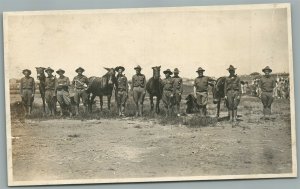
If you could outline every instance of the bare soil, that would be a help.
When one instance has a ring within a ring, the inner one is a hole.
[[[19,119],[13,118],[12,123],[12,139],[13,177],[14,181],[33,181],[71,179],[137,178],[172,176],[198,176],[221,175],[262,174],[291,173],[292,169],[291,134],[289,100],[275,100],[273,107],[273,118],[269,120],[261,120],[261,104],[258,98],[248,97],[243,97],[239,109],[239,124],[233,128],[230,122],[223,120],[205,127],[189,126],[181,123],[175,124],[161,123],[160,119],[152,118],[136,118],[132,117],[120,118],[76,119],[67,118]],[[210,112],[215,111],[215,105],[211,104],[208,108]],[[222,111],[222,117],[226,116],[226,112]]]

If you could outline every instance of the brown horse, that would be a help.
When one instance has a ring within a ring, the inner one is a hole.
[[[217,79],[212,89],[213,95],[213,103],[216,104],[217,104],[217,115],[215,116],[219,117],[220,113],[220,104],[223,97],[224,99],[225,95],[224,91],[225,81],[226,77],[221,77]],[[226,107],[228,106],[227,101],[225,101],[225,105]]]
[[[45,80],[46,78],[44,70],[47,68],[41,67],[36,67],[37,74],[37,78],[39,81],[39,89],[41,96],[43,104],[43,109],[44,113],[46,113],[45,102]]]
[[[161,66],[154,66],[156,67],[152,67],[153,71],[153,77],[150,78],[146,85],[146,89],[150,96],[150,100],[151,110],[152,112],[154,108],[153,98],[155,95],[157,99],[156,100],[155,112],[158,113],[160,112],[159,104],[162,97],[163,88],[162,81],[160,77],[160,70]]]
[[[92,112],[92,105],[96,96],[99,96],[100,100],[100,108],[102,112],[103,106],[103,96],[107,96],[108,104],[108,110],[110,110],[110,106],[112,94],[113,89],[116,81],[115,72],[114,68],[104,68],[108,71],[104,76],[100,77],[90,77],[89,80],[89,84],[87,89],[86,92],[91,95],[89,102],[89,111]]]

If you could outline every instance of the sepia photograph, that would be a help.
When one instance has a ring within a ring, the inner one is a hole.
[[[295,113],[291,12],[290,3],[270,4],[145,8],[8,12],[3,12],[6,121],[8,182],[9,186],[74,184],[147,182],[238,179],[285,178],[297,177]]]

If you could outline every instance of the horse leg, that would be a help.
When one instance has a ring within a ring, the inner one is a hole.
[[[45,115],[46,113],[46,109],[45,96],[43,94],[42,98],[43,106],[43,111]]]
[[[150,98],[151,112],[152,112],[154,107],[153,98],[152,94],[151,96],[150,94]]]
[[[89,104],[89,110],[91,114],[92,112],[92,108],[94,101],[94,100],[96,96],[93,94],[92,95],[90,101],[88,104]]]
[[[219,100],[217,104],[217,118],[219,118],[220,110],[220,105],[221,101]]]
[[[161,98],[157,97],[156,102],[156,113],[158,114],[160,111],[159,105],[160,101],[160,99]]]
[[[107,101],[108,105],[108,109],[110,112],[111,99],[111,95],[108,95],[107,97],[108,103]]]

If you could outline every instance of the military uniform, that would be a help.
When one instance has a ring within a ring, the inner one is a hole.
[[[35,92],[35,83],[34,78],[29,76],[30,77],[23,77],[20,82],[20,94],[22,98],[22,102],[27,106],[31,107],[32,105],[33,100],[33,96]]]
[[[146,88],[146,78],[144,74],[137,74],[132,77],[132,86],[133,98],[135,103],[138,107],[139,109],[137,113],[141,115],[142,113],[143,104],[145,95],[146,93],[145,86]],[[141,107],[138,106],[140,105]]]
[[[273,101],[274,97],[273,96],[273,91],[276,86],[276,82],[274,78],[270,76],[262,76],[259,83],[262,92],[261,95],[261,100],[263,104],[263,111],[264,115],[270,115],[271,113],[271,105]]]
[[[88,93],[86,92],[86,88],[88,85],[88,78],[86,76],[82,75],[79,75],[75,76],[72,82],[72,84],[74,87],[75,92],[74,96],[74,100],[78,107],[80,103],[80,98],[81,98],[84,105],[85,106],[87,106],[88,102]]]
[[[197,103],[200,107],[206,107],[206,106],[208,102],[208,87],[209,83],[212,79],[206,76],[201,76],[203,77],[197,77],[194,81],[194,86],[196,89],[196,95]]]
[[[51,75],[51,76],[46,77],[45,82],[45,100],[47,104],[51,115],[53,115],[55,113],[56,109],[56,93],[55,91],[57,83],[57,80],[55,76]]]
[[[57,95],[57,100],[61,106],[69,106],[71,102],[70,100],[69,91],[70,81],[68,77],[64,76],[62,77],[58,77],[57,80],[57,89],[56,87]]]
[[[117,103],[118,107],[119,115],[122,116],[124,115],[125,107],[128,96],[128,84],[127,77],[124,75],[119,75],[117,76],[116,93]]]
[[[239,105],[241,93],[241,85],[240,78],[236,75],[232,76],[230,76],[225,79],[224,92],[225,96],[227,96],[228,109],[231,110],[237,110],[238,105]]]
[[[173,99],[175,91],[174,86],[174,79],[171,77],[169,77],[162,80],[163,89],[162,100],[164,104],[165,107],[169,110],[173,107]],[[167,112],[169,113],[171,112]]]

